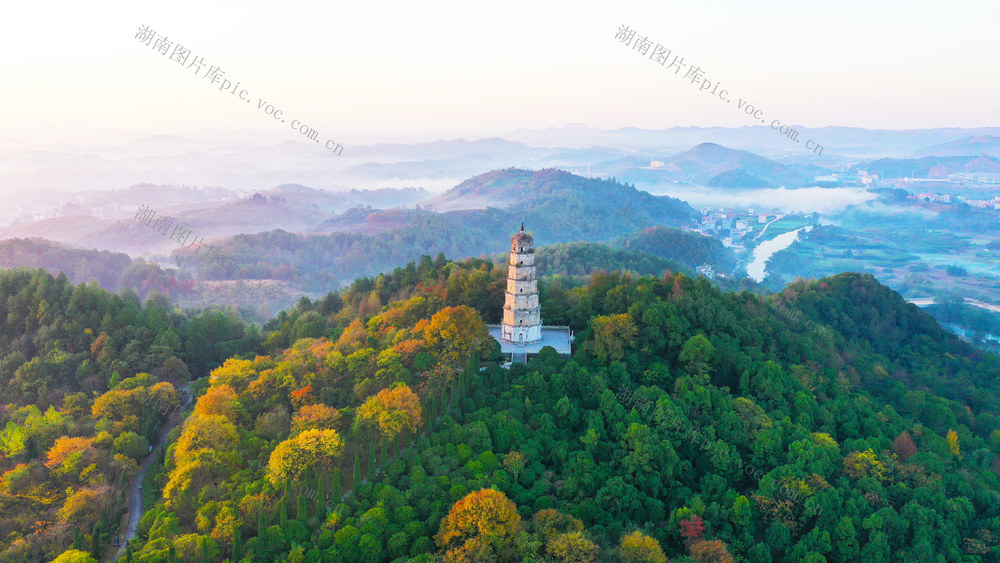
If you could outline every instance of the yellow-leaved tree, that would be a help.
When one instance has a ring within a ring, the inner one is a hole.
[[[369,426],[375,428],[380,436],[388,440],[396,439],[405,428],[414,433],[419,427],[422,420],[422,409],[419,398],[407,385],[398,385],[391,388],[382,390],[374,396],[368,398],[358,410],[355,424],[362,426]]]
[[[639,531],[636,531],[623,537],[620,548],[620,555],[623,562],[628,563],[666,563],[667,559],[660,544],[656,539],[646,535]]]
[[[521,530],[521,519],[514,504],[501,492],[489,488],[470,493],[455,503],[441,523],[439,532],[436,537],[437,544],[443,551],[444,560],[449,563],[484,560],[515,561],[522,560],[517,552],[515,539]]]
[[[844,473],[855,479],[867,476],[871,476],[881,480],[883,479],[886,471],[885,465],[880,461],[872,448],[862,452],[857,451],[851,453],[844,457],[843,462]]]
[[[957,432],[952,429],[948,431],[946,438],[948,445],[949,450],[952,455],[957,457],[960,456],[960,451],[959,438]]]
[[[343,451],[344,443],[337,431],[329,429],[312,429],[304,431],[289,439],[282,442],[272,451],[268,466],[268,479],[273,483],[278,483],[287,478],[297,479],[302,477],[310,467],[318,468],[323,471],[332,471],[337,459]]]
[[[233,450],[238,440],[238,435],[234,425],[226,416],[209,414],[194,414],[187,421],[177,443],[175,450],[175,459],[179,465],[201,451],[206,451],[215,454]]]
[[[591,563],[596,561],[599,549],[595,543],[586,538],[583,532],[570,532],[557,535],[550,539],[546,547],[546,552],[560,563]]]
[[[476,309],[463,305],[455,307],[445,307],[433,315],[428,323],[423,328],[425,339],[431,347],[436,349],[438,357],[443,361],[453,367],[460,368],[465,367],[473,351],[484,352],[486,344],[489,340],[488,331]]]
[[[97,560],[92,557],[89,552],[73,549],[69,549],[51,561],[54,563],[97,563]]]

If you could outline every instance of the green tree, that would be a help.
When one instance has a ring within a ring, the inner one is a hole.
[[[707,383],[713,371],[712,363],[715,353],[715,349],[711,342],[702,334],[698,334],[688,339],[684,344],[680,353],[679,358],[684,365],[685,372],[690,376],[703,383]]]
[[[840,559],[846,561],[856,560],[859,554],[859,546],[856,531],[852,520],[848,516],[841,517],[833,533],[833,545]]]

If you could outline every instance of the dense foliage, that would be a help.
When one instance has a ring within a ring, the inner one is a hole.
[[[73,286],[64,274],[56,278],[42,270],[33,271],[0,271],[0,402],[0,561],[51,559],[71,545],[102,553],[124,508],[124,485],[137,472],[137,463],[154,440],[162,422],[181,402],[177,387],[234,354],[254,352],[260,339],[237,321],[216,313],[188,318],[176,312],[159,296],[142,305],[134,291],[116,297],[93,284]]]
[[[995,356],[978,352],[941,329],[933,320],[867,276],[847,274],[815,282],[799,282],[770,298],[719,291],[703,279],[597,274],[587,285],[560,292],[565,318],[579,333],[572,360],[546,353],[508,371],[488,362],[480,369],[459,369],[474,349],[490,357],[469,310],[458,317],[463,297],[481,306],[469,280],[492,277],[489,263],[456,264],[426,259],[316,303],[304,303],[271,326],[270,357],[230,362],[213,373],[211,389],[230,402],[216,409],[223,447],[190,457],[179,450],[197,418],[189,420],[165,469],[167,499],[142,521],[147,544],[135,553],[138,560],[169,556],[218,559],[335,561],[521,559],[662,561],[661,555],[703,561],[927,560],[977,560],[997,552],[1000,432]],[[286,456],[283,452],[316,428],[337,434],[329,454]],[[298,458],[292,478],[274,466]],[[189,480],[180,468],[199,463]],[[277,355],[286,337],[292,348]]]
[[[619,238],[612,242],[631,250],[658,256],[681,263],[693,268],[704,264],[708,264],[723,272],[730,272],[736,266],[736,258],[733,252],[717,240],[699,233],[689,232],[674,228],[658,226],[645,229],[634,235]]]
[[[191,277],[182,272],[172,269],[165,270],[155,263],[147,263],[141,259],[133,261],[126,253],[72,248],[43,239],[9,239],[0,241],[0,268],[43,268],[57,276],[61,271],[75,284],[87,283],[95,279],[105,290],[116,291],[127,288],[136,291],[142,299],[154,291],[173,297],[186,295],[194,292],[194,284]]]
[[[135,561],[187,560],[236,561],[597,561],[921,561],[983,561],[1000,556],[998,506],[1000,459],[998,357],[969,347],[868,275],[844,274],[813,282],[797,281],[773,296],[723,292],[702,277],[597,273],[584,285],[542,284],[545,322],[571,325],[577,334],[573,358],[560,358],[548,348],[525,364],[502,368],[483,322],[495,322],[501,305],[504,269],[484,259],[450,263],[440,255],[367,279],[315,302],[306,299],[265,325],[259,353],[252,334],[217,342],[196,355],[193,343],[220,332],[167,313],[182,343],[179,360],[212,372],[189,417],[168,437],[171,444],[149,483],[160,500],[144,516],[129,558]],[[141,453],[145,436],[125,430],[143,396],[171,391],[156,375],[132,374],[156,366],[129,365],[120,381],[95,379],[98,398],[81,410],[72,403],[45,415],[46,400],[32,387],[41,417],[69,416],[92,426],[83,431],[55,431],[35,469],[8,469],[0,482],[0,502],[17,503],[58,481],[66,521],[97,513],[98,484],[122,477],[103,471],[106,447],[124,458]],[[6,309],[19,322],[9,333],[38,334],[34,321],[56,294],[32,288],[9,293],[35,296],[36,309]],[[55,525],[29,534],[30,522],[7,519],[11,554],[28,554]],[[45,553],[83,558],[103,537],[89,529]],[[107,303],[158,319],[164,308],[105,295]],[[78,336],[57,345],[70,355],[95,341]],[[85,291],[38,273],[39,283]]]

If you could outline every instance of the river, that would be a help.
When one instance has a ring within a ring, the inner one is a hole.
[[[759,283],[764,280],[766,273],[766,264],[772,255],[788,247],[797,240],[800,232],[804,230],[809,233],[813,226],[806,226],[777,236],[772,239],[763,242],[754,248],[752,261],[747,267],[747,275]]]

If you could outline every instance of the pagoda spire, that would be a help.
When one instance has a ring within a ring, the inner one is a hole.
[[[523,232],[524,232],[525,228],[524,230],[524,224],[522,220],[521,225],[520,231]]]

